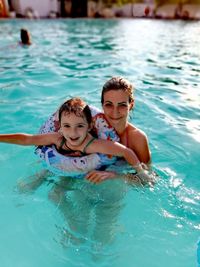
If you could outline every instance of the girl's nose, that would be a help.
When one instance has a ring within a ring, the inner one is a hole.
[[[71,132],[70,133],[73,138],[74,135],[75,137],[77,132],[76,128],[71,128]]]

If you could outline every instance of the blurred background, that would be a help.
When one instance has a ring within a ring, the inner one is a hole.
[[[0,18],[28,18],[32,19],[45,18],[73,17],[108,18],[120,17],[139,18],[173,19],[196,20],[200,19],[200,0],[171,0],[167,1],[163,0],[148,0],[144,1],[138,0],[42,0],[44,1],[36,0],[0,0]]]

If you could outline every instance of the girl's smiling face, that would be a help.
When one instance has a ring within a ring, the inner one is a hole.
[[[63,112],[61,116],[60,127],[61,131],[67,142],[67,145],[74,147],[76,147],[82,145],[86,138],[89,130],[89,125],[85,117],[78,116],[73,113],[69,113]]]

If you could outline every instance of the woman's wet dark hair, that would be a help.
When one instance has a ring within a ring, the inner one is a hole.
[[[76,115],[76,116],[83,117],[81,118],[85,117],[89,125],[90,124],[92,123],[92,118],[91,111],[89,107],[82,99],[78,98],[73,98],[64,102],[59,109],[58,115],[59,121],[60,123],[61,121],[61,117],[63,113],[70,114],[72,113]]]
[[[134,89],[132,84],[127,80],[121,77],[113,77],[105,83],[102,89],[101,100],[102,105],[104,102],[104,94],[109,91],[114,90],[121,90],[127,92],[129,97],[129,103],[132,103],[134,100],[133,93],[133,89]]]

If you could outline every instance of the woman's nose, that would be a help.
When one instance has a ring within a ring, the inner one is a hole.
[[[114,117],[118,116],[119,112],[119,111],[118,107],[113,107],[112,112],[112,116]]]

